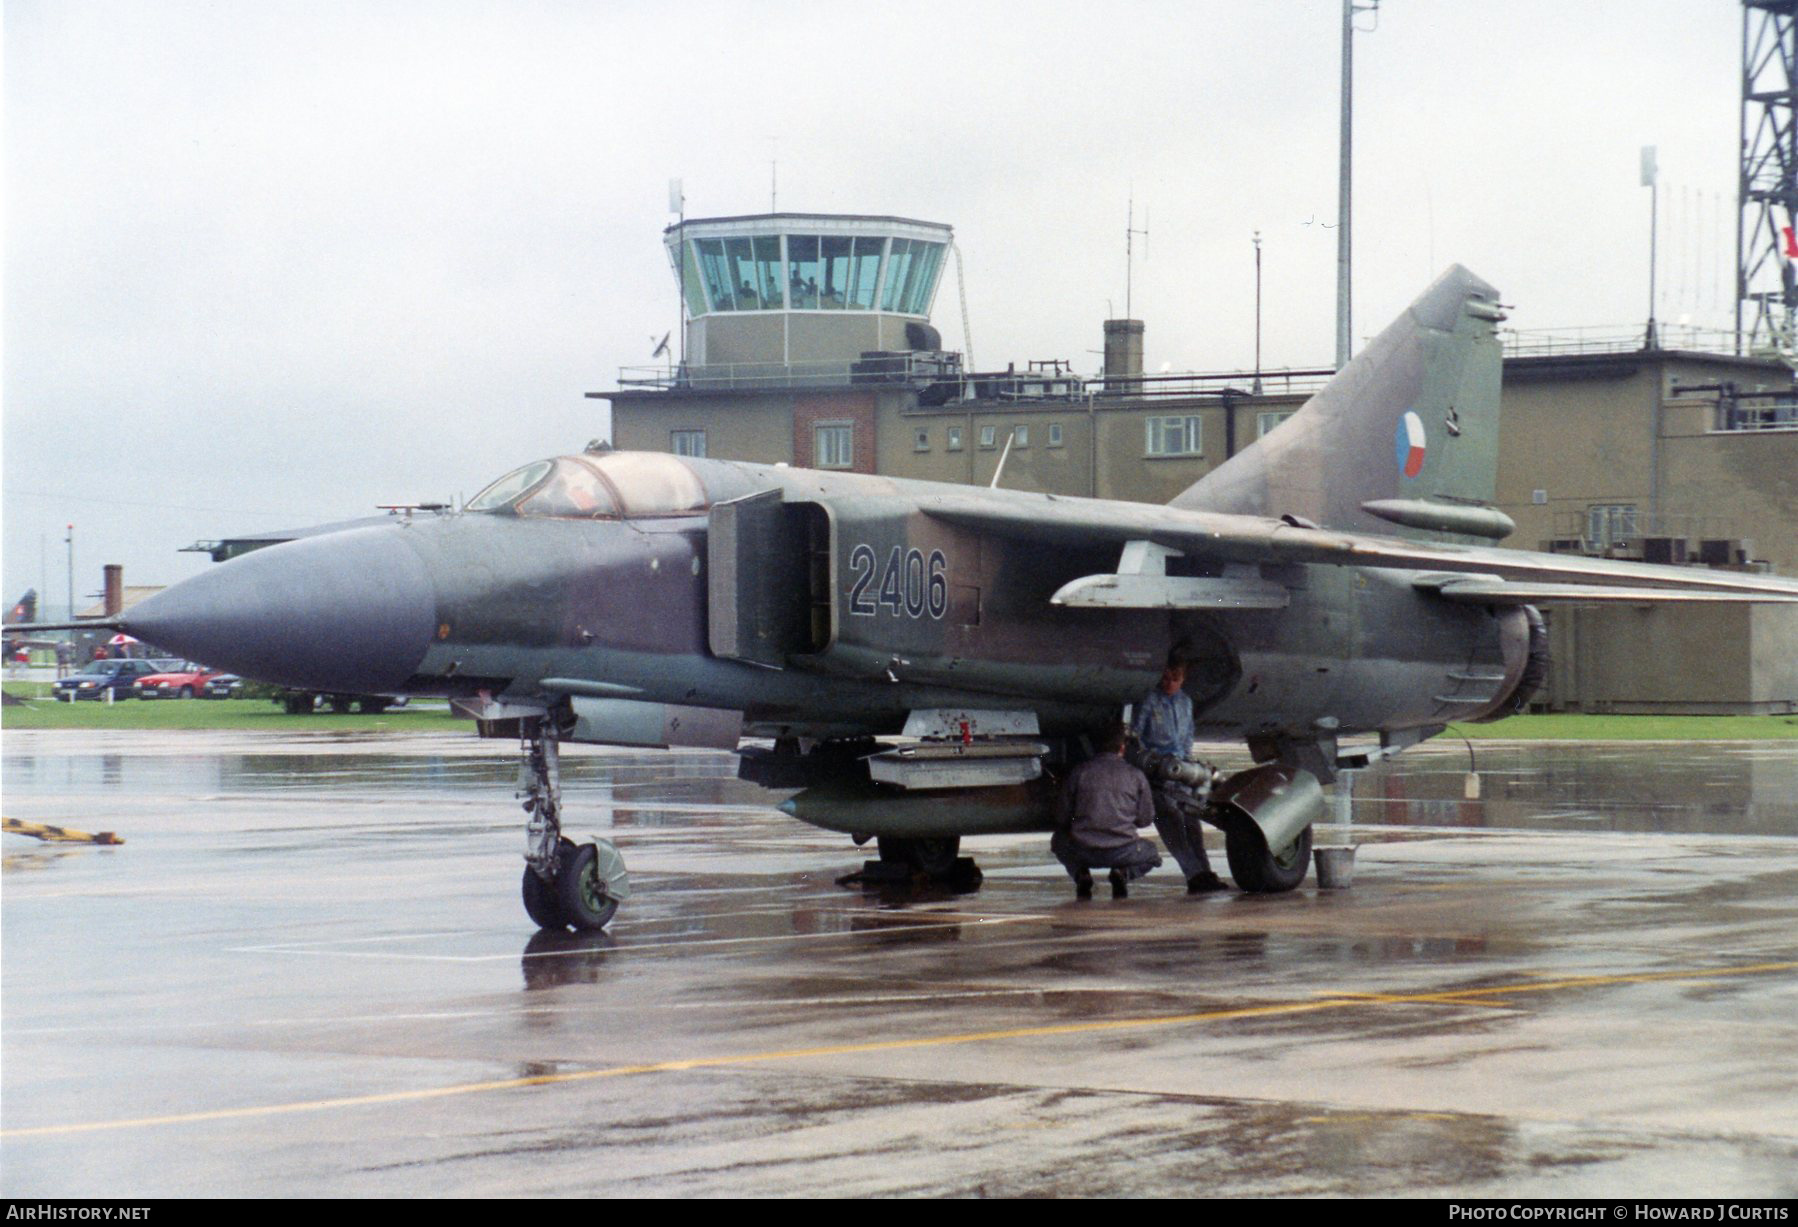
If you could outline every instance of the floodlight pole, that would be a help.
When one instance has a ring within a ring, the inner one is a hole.
[[[680,335],[678,348],[680,365],[679,369],[684,372],[685,364],[685,348],[688,320],[686,291],[687,255],[687,243],[684,230],[684,182],[680,179],[670,179],[670,211],[677,215],[676,231],[678,246],[677,296],[678,300],[677,324]]]
[[[1655,319],[1658,245],[1658,172],[1656,146],[1645,146],[1641,152],[1641,184],[1650,188],[1651,194],[1649,303],[1644,346],[1645,350],[1657,349],[1657,327]]]
[[[1341,91],[1339,161],[1338,262],[1336,337],[1336,366],[1338,370],[1347,365],[1351,355],[1351,224],[1352,146],[1352,37],[1355,32],[1354,17],[1358,11],[1377,11],[1380,0],[1343,0],[1341,47]]]
[[[1261,375],[1262,279],[1262,266],[1261,237],[1258,230],[1253,233],[1253,242],[1255,257],[1255,354],[1254,363],[1255,375],[1252,387],[1253,394],[1260,395],[1263,390]]]

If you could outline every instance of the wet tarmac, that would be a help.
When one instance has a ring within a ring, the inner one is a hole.
[[[5,732],[5,815],[122,835],[122,848],[48,846],[7,834],[0,880],[0,1190],[10,1197],[579,1195],[1147,1195],[1792,1196],[1798,1193],[1798,745],[1769,743],[1477,747],[1482,797],[1465,799],[1466,746],[1434,743],[1358,775],[1318,842],[1358,845],[1353,889],[1187,899],[1170,865],[1135,886],[1130,900],[1078,903],[1041,837],[992,837],[965,843],[987,874],[975,893],[838,887],[866,854],[843,838],[789,821],[720,754],[567,750],[570,832],[611,837],[627,855],[637,893],[605,936],[538,935],[518,904],[522,836],[512,746],[465,737]]]

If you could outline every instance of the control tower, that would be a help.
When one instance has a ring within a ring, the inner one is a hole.
[[[684,361],[691,379],[703,383],[803,385],[816,382],[843,383],[857,361],[917,351],[940,351],[942,341],[928,320],[953,228],[946,225],[888,216],[775,213],[745,216],[686,220],[666,228],[663,238],[684,299],[686,311]]]

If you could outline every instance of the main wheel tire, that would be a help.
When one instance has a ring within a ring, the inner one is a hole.
[[[946,877],[955,871],[959,852],[959,837],[883,837],[878,837],[877,844],[880,860],[903,864],[918,872],[934,877]]]
[[[614,918],[619,902],[606,894],[606,884],[598,871],[598,850],[594,844],[582,844],[570,855],[563,855],[558,878],[558,892],[564,920],[578,931],[593,931],[602,929]]]
[[[522,885],[522,895],[524,907],[530,919],[542,929],[567,929],[567,920],[562,910],[558,891],[554,885],[546,882],[528,865],[524,869]]]
[[[1278,893],[1295,889],[1305,879],[1311,857],[1312,827],[1307,825],[1290,847],[1277,857],[1270,853],[1260,828],[1246,819],[1240,819],[1226,831],[1226,854],[1232,877],[1241,890],[1253,893]]]
[[[367,715],[377,715],[385,712],[390,705],[390,700],[383,698],[364,698],[356,701],[356,707],[359,713]]]
[[[316,702],[315,696],[308,694],[291,694],[283,697],[282,702],[285,713],[293,715],[309,714],[313,712]]]
[[[347,714],[352,710],[353,700],[341,697],[333,697],[327,700],[331,711],[335,714]]]

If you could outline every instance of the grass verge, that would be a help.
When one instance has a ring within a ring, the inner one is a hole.
[[[42,683],[6,682],[5,691],[32,701],[4,709],[0,724],[9,729],[226,729],[281,732],[391,731],[395,732],[472,731],[472,722],[453,716],[435,701],[376,715],[319,713],[292,716],[267,700],[120,700],[109,706],[98,702],[62,703],[36,696],[49,687]],[[1451,725],[1447,736],[1481,740],[1502,739],[1540,741],[1733,740],[1798,740],[1798,715],[1765,716],[1607,715],[1568,713],[1516,716],[1488,725]]]
[[[153,731],[199,729],[283,732],[390,732],[473,731],[472,721],[451,715],[441,703],[392,710],[376,715],[322,712],[291,716],[269,700],[119,700],[110,705],[95,701],[68,703],[44,698],[6,706],[0,716],[0,726],[9,729],[118,729]],[[8,694],[27,684],[6,683]]]
[[[1448,736],[1464,736],[1472,740],[1503,739],[1543,741],[1728,740],[1798,740],[1798,715],[1758,716],[1702,715],[1626,715],[1560,713],[1514,716],[1488,725],[1451,724]]]

